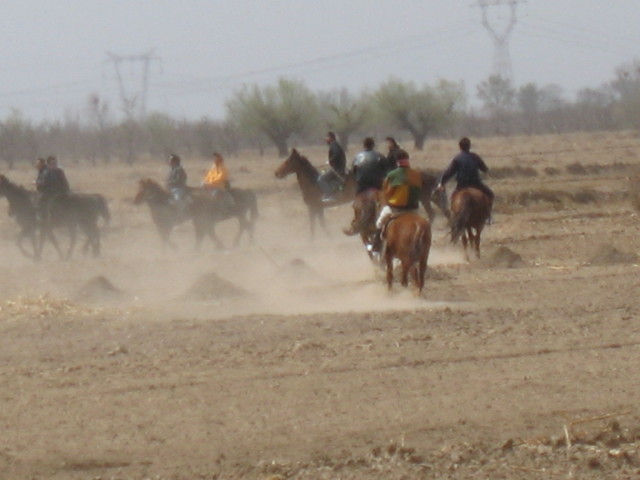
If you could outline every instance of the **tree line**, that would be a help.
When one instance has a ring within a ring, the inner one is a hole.
[[[199,120],[176,119],[157,111],[139,119],[129,116],[123,120],[115,120],[111,106],[97,95],[88,97],[84,114],[35,124],[16,109],[0,122],[0,157],[11,168],[16,162],[33,161],[36,157],[53,153],[66,160],[97,162],[123,161],[131,163],[144,156],[165,156],[171,152],[209,157],[214,150],[233,155],[245,148],[252,148],[264,153],[267,148],[275,148],[280,156],[286,155],[291,145],[317,144],[328,130],[334,131],[346,149],[355,137],[394,135],[406,141],[410,138],[416,149],[421,150],[430,137],[475,136],[555,133],[640,128],[640,61],[634,60],[617,68],[611,81],[596,88],[582,88],[573,100],[566,99],[561,88],[553,84],[541,86],[534,83],[515,86],[508,79],[492,75],[475,87],[479,106],[470,105],[469,96],[463,83],[441,80],[433,84],[423,84],[391,78],[373,91],[352,92],[344,88],[326,92],[312,92],[302,80],[283,78],[269,86],[245,85],[235,91],[227,101],[225,119],[203,118]]]

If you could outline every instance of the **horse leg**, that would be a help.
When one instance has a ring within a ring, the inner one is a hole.
[[[480,238],[482,230],[482,226],[476,230],[475,241],[475,250],[476,256],[479,260],[480,256]]]
[[[415,271],[416,275],[416,283],[419,295],[421,293],[424,287],[427,267],[427,259],[425,255],[420,259]]]
[[[325,220],[324,214],[324,210],[325,209],[321,208],[318,213],[318,219],[321,227],[328,237],[332,237],[326,225]]]
[[[393,257],[388,248],[385,253],[386,275],[388,291],[391,291],[392,287],[393,279]]]
[[[220,239],[215,232],[215,224],[211,225],[211,226],[208,231],[209,236],[211,239],[215,244],[218,249],[223,250],[224,250],[224,245],[222,241]]]
[[[424,208],[427,214],[430,223],[433,223],[433,221],[435,217],[435,212],[431,204],[431,200],[430,199],[431,195],[427,192],[426,192],[421,195],[421,197],[420,201]]]
[[[238,247],[242,235],[244,231],[248,229],[246,217],[243,215],[238,215],[238,231],[234,239],[234,247]]]
[[[40,235],[38,251],[38,258],[41,258],[42,253],[45,243],[46,239],[48,239],[54,247],[58,254],[60,259],[62,260],[64,259],[64,255],[61,249],[53,232],[53,228],[49,226],[43,226],[40,231]]]
[[[408,287],[409,279],[409,269],[410,271],[412,265],[411,264],[410,260],[404,258],[401,262],[402,273],[401,280],[401,284],[404,288]]]
[[[82,251],[86,254],[88,250],[89,246],[91,246],[92,252],[92,256],[95,258],[100,255],[100,232],[97,224],[93,223],[94,224],[88,224],[83,226],[83,231],[87,237]]]
[[[77,233],[77,227],[74,223],[74,225],[69,226],[69,230],[70,240],[69,246],[66,257],[67,260],[71,259],[75,246]]]
[[[16,240],[16,244],[23,255],[28,258],[32,258],[37,259],[36,254],[37,254],[36,245],[34,238],[33,231],[30,236],[28,231],[22,229]],[[24,240],[27,235],[29,235],[32,241],[33,249],[33,254],[26,249],[23,244]]]
[[[310,238],[312,242],[315,238],[315,229],[316,225],[315,224],[319,215],[318,210],[311,206],[309,206],[308,209],[309,213],[310,229]]]
[[[468,236],[469,232],[468,231],[463,233],[461,236],[461,239],[465,256],[465,260],[468,262],[470,261],[468,251]]]
[[[177,246],[170,240],[170,235],[173,227],[172,226],[170,227],[158,227],[158,230],[162,241],[163,249],[167,247],[171,248],[173,250],[177,250]]]

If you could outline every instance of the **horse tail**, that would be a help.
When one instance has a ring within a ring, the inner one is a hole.
[[[421,259],[421,258],[424,253],[425,246],[430,240],[430,229],[429,224],[425,224],[416,220],[416,228],[413,236],[412,243],[412,258],[417,261]]]
[[[451,220],[451,227],[450,231],[451,235],[451,242],[456,243],[464,233],[470,219],[472,207],[472,198],[468,195],[464,195],[460,200],[461,206],[454,214]]]

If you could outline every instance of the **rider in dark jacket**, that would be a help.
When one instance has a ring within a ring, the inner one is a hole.
[[[331,201],[339,188],[344,182],[346,175],[346,157],[343,149],[337,141],[334,132],[327,132],[326,141],[329,147],[328,156],[328,164],[330,168],[318,177],[318,182],[323,192],[323,201]]]
[[[169,159],[170,170],[167,178],[166,185],[173,196],[175,201],[179,202],[185,197],[187,186],[187,175],[184,169],[181,165],[181,160],[178,155],[172,154]]]
[[[442,176],[438,186],[438,190],[442,190],[447,181],[455,176],[457,184],[455,191],[465,188],[471,187],[479,189],[487,195],[490,201],[490,210],[493,206],[494,194],[492,190],[481,181],[479,172],[488,172],[488,168],[482,158],[475,153],[470,151],[471,143],[468,137],[464,137],[459,141],[460,153],[454,157]]]
[[[70,194],[70,189],[69,184],[63,169],[58,166],[57,159],[53,156],[49,156],[46,161],[46,166],[43,168],[39,162],[38,167],[38,176],[36,180],[36,188],[41,194],[38,204],[38,213],[41,219],[47,218],[50,203],[52,199],[58,196]]]
[[[351,169],[354,174],[357,185],[357,189],[356,194],[360,193],[370,188],[381,190],[383,182],[387,173],[387,165],[385,157],[374,150],[375,143],[372,137],[366,137],[363,143],[364,150],[356,155],[352,163]]]
[[[64,195],[70,192],[69,184],[63,169],[58,166],[56,157],[50,155],[46,162],[46,167],[42,173],[42,176],[39,190],[41,191],[44,197],[51,198],[57,195]],[[40,172],[38,176],[40,177]]]

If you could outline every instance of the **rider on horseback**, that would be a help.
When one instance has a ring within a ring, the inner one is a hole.
[[[410,212],[416,212],[419,207],[419,201],[422,184],[422,176],[420,172],[410,167],[409,158],[409,154],[404,150],[400,149],[396,155],[398,167],[390,172],[385,179],[382,188],[383,194],[386,204],[382,209],[376,222],[377,230],[373,242],[367,249],[378,252],[382,249],[382,233],[392,215]]]
[[[181,160],[179,156],[175,154],[171,154],[169,160],[170,170],[166,182],[167,189],[171,192],[173,198],[173,202],[177,207],[180,214],[184,214],[188,203],[187,194],[187,173],[181,165]]]
[[[38,176],[36,180],[36,188],[41,194],[38,204],[38,214],[41,218],[45,218],[48,209],[52,199],[57,196],[70,194],[70,189],[69,184],[63,169],[59,167],[55,156],[49,156],[44,167],[42,162],[38,161],[37,165],[38,171]]]
[[[481,181],[479,171],[488,172],[488,168],[482,158],[475,153],[470,151],[471,143],[468,137],[464,137],[459,140],[460,153],[453,158],[450,164],[443,174],[439,183],[436,191],[443,191],[445,183],[455,175],[457,183],[455,191],[470,187],[480,190],[488,196],[490,203],[489,208],[491,212],[494,198],[494,194],[492,190]],[[489,214],[488,223],[491,223],[491,213]]]
[[[211,169],[207,172],[201,186],[206,190],[210,192],[212,196],[220,201],[222,205],[228,209],[233,209],[235,202],[230,190],[229,173],[224,161],[223,156],[219,153],[213,153],[214,164]]]
[[[371,188],[381,190],[387,171],[385,157],[374,150],[375,143],[373,138],[367,136],[363,143],[364,150],[356,155],[352,163],[351,170],[354,174],[357,185],[356,195]]]
[[[327,132],[326,142],[329,146],[328,157],[328,162],[329,169],[318,177],[318,182],[324,194],[322,201],[327,202],[333,201],[336,193],[344,183],[346,175],[346,157],[344,151],[336,139],[334,132]]]

